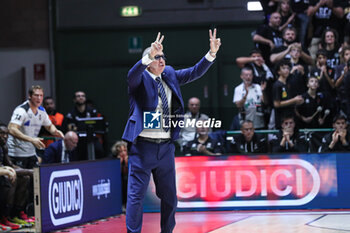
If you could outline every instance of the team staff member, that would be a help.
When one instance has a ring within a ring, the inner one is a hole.
[[[249,120],[245,120],[241,125],[241,134],[237,135],[234,136],[230,144],[230,152],[233,153],[246,154],[263,153],[267,153],[267,145],[266,138],[260,135],[255,134],[255,130],[253,122]]]
[[[42,140],[44,139],[38,137],[41,126],[44,126],[48,132],[49,132],[54,136],[62,138],[64,137],[63,133],[54,126],[50,120],[44,108],[41,106],[43,99],[44,92],[42,87],[38,85],[30,87],[29,92],[29,99],[17,107],[14,111],[8,127],[10,135],[8,141],[8,154],[14,163],[15,164],[21,167],[30,169],[37,165],[38,161],[35,148],[44,150],[45,146]]]
[[[162,113],[165,123],[169,120],[169,113],[176,116],[175,121],[183,119],[177,116],[184,114],[184,105],[179,85],[183,85],[201,77],[209,68],[212,65],[221,44],[220,39],[216,37],[216,29],[213,31],[209,30],[210,42],[210,51],[194,66],[186,69],[176,70],[170,66],[166,66],[162,42],[164,38],[159,32],[156,39],[149,48],[145,50],[143,58],[134,65],[129,72],[127,77],[130,109],[130,115],[123,135],[123,139],[129,142],[130,149],[129,158],[129,169],[127,207],[126,214],[126,223],[128,232],[141,232],[142,222],[142,203],[149,181],[152,172],[157,190],[156,194],[161,200],[161,232],[172,232],[175,225],[175,213],[177,205],[175,174],[174,154],[175,148],[173,143],[179,136],[180,127],[173,128],[163,127],[160,129],[143,129],[143,111],[154,111]]]

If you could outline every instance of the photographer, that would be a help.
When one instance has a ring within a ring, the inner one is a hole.
[[[346,116],[342,115],[338,115],[334,118],[333,123],[333,127],[335,131],[328,134],[323,137],[322,141],[322,145],[319,149],[320,152],[342,152],[349,151],[350,147],[349,145],[350,139],[350,134],[348,133],[347,126],[347,120]]]

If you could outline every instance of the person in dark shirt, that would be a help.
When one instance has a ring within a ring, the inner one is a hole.
[[[307,10],[309,6],[309,0],[291,0],[290,3],[292,10],[292,11],[296,13],[295,22],[298,29],[299,35],[299,41],[302,45],[303,49],[307,44],[306,38],[308,29],[309,22],[309,18],[307,14]]]
[[[275,113],[275,127],[279,129],[282,116],[286,114],[290,115],[294,113],[294,106],[302,104],[304,101],[300,94],[292,98],[291,99],[290,92],[287,88],[287,80],[289,76],[290,72],[290,64],[288,60],[283,60],[277,65],[276,69],[279,76],[278,80],[274,83],[273,90],[273,101]],[[298,88],[297,86],[293,88]]]
[[[348,43],[350,38],[350,1],[343,1],[342,6],[342,7],[344,10],[344,15],[342,21],[343,21],[344,29],[341,31],[345,32],[344,35],[344,42],[346,42]],[[346,44],[348,45],[350,44]]]
[[[345,115],[350,109],[347,109],[348,104],[349,106],[348,98],[347,98],[349,90],[344,80],[348,79],[350,78],[350,74],[349,70],[350,66],[350,46],[346,46],[342,48],[340,59],[341,57],[341,64],[336,67],[335,70],[335,86],[337,95],[337,99],[338,109],[342,111]]]
[[[280,31],[283,31],[286,27],[295,26],[295,19],[296,13],[293,12],[290,5],[290,1],[288,0],[281,0],[278,5],[277,10],[281,15],[281,25],[279,28]]]
[[[294,117],[291,115],[287,116],[284,116],[282,119],[281,128],[279,132],[272,141],[272,152],[307,152],[308,146],[307,142],[305,138],[305,135],[300,135],[298,129],[295,124]]]
[[[336,68],[335,67],[340,64],[340,55],[339,51],[340,45],[338,41],[339,39],[338,32],[335,30],[331,28],[327,28],[322,34],[321,41],[321,47],[323,50],[324,48],[327,53],[327,65],[332,68]]]
[[[223,147],[221,142],[217,141],[216,140],[209,137],[209,129],[210,128],[205,125],[208,120],[199,119],[196,123],[197,128],[196,129],[197,133],[199,136],[195,139],[191,141],[186,144],[183,149],[183,153],[186,155],[221,155],[223,152]]]
[[[322,92],[325,96],[325,105],[326,105],[329,110],[330,108],[331,113],[329,117],[325,118],[324,127],[330,127],[332,124],[332,120],[335,115],[332,115],[338,111],[337,109],[336,96],[335,86],[334,73],[335,75],[334,69],[328,66],[327,67],[326,58],[326,51],[322,49],[317,51],[316,58],[316,66],[312,67],[310,73],[309,72],[309,77],[313,76],[318,78],[319,82],[319,85],[318,92]]]
[[[298,128],[314,128],[323,127],[325,120],[325,118],[329,117],[330,111],[325,104],[325,95],[322,93],[317,91],[319,84],[317,77],[311,76],[308,80],[308,91],[303,94],[304,103],[296,107],[295,111],[298,118],[299,119],[298,124]]]
[[[281,21],[281,17],[280,13],[276,12],[275,12],[271,14],[268,25],[263,24],[256,30],[256,34],[253,36],[253,40],[256,44],[256,47],[261,50],[265,61],[269,67],[271,64],[269,58],[270,58],[271,50],[274,48],[282,45],[283,41],[279,28]]]
[[[306,48],[302,47],[301,43],[296,42],[297,33],[296,29],[293,27],[287,27],[282,31],[283,41],[283,45],[275,48],[271,51],[271,54],[270,59],[271,63],[276,64],[283,59],[289,59],[291,58],[290,54],[291,46],[295,46],[296,45],[302,48],[300,56],[300,59],[306,64],[312,64],[313,62],[311,57],[308,52]]]
[[[290,58],[291,68],[290,75],[288,78],[287,82],[287,86],[289,90],[291,99],[292,98],[296,96],[303,94],[307,89],[306,85],[307,81],[307,77],[308,69],[307,65],[300,59],[301,53],[301,48],[300,44],[293,44],[291,45],[290,54]]]
[[[79,140],[77,148],[78,156],[78,160],[84,160],[88,159],[87,146],[88,141],[87,138],[87,126],[84,121],[78,121],[77,118],[82,118],[97,117],[97,110],[91,107],[86,104],[86,93],[80,91],[75,92],[73,101],[75,105],[73,109],[66,115],[63,121],[62,127],[65,132],[70,131],[74,131],[78,133]],[[102,146],[95,136],[93,140],[96,158],[100,158],[104,157],[104,152]]]
[[[334,28],[338,31],[342,31],[341,24],[341,18],[343,17],[344,11],[341,5],[341,0],[310,0],[310,4],[307,11],[308,17],[312,17],[313,33],[312,39],[309,51],[313,58],[314,58],[317,51],[319,47],[319,42],[321,41],[322,33],[327,27]]]
[[[257,153],[267,153],[267,147],[266,138],[262,136],[255,134],[255,130],[254,127],[253,122],[249,120],[245,120],[241,125],[241,134],[233,136],[233,138],[230,144],[230,153],[246,154]]]
[[[334,132],[329,133],[323,137],[322,141],[322,145],[319,150],[321,152],[346,152],[350,150],[349,141],[350,143],[350,134],[348,131],[347,127],[348,125],[346,116],[339,114],[334,118],[333,123]]]

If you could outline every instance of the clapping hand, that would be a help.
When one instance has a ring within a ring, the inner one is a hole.
[[[163,47],[162,42],[164,39],[164,35],[160,35],[162,34],[159,32],[156,39],[151,45],[151,49],[149,55],[152,60],[156,54],[163,51]]]
[[[215,56],[221,45],[221,43],[220,38],[216,38],[216,31],[217,33],[216,27],[213,32],[212,32],[211,28],[209,31],[210,43],[210,54],[213,56]]]

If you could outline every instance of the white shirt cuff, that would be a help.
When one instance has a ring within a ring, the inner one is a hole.
[[[154,61],[150,59],[148,54],[146,55],[142,58],[142,64],[144,65],[148,65]]]
[[[205,57],[209,62],[213,62],[215,59],[215,57],[211,56],[209,51],[205,56]]]

